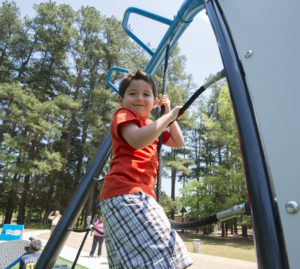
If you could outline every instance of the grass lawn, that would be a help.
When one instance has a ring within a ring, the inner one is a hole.
[[[254,262],[256,262],[256,254],[253,239],[252,237],[244,238],[241,236],[230,236],[226,238],[223,238],[219,235],[215,235],[204,236],[199,234],[193,233],[179,233],[179,234],[185,243],[187,247],[188,251],[193,252],[193,239],[200,239],[200,252],[203,254],[211,255],[243,260]]]

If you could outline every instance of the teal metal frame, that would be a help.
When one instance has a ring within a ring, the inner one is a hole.
[[[165,57],[165,53],[167,44],[170,44],[170,53],[174,46],[180,37],[193,20],[196,15],[202,10],[204,9],[204,0],[186,0],[182,5],[179,10],[177,14],[173,20],[168,19],[158,15],[136,8],[131,7],[126,10],[124,14],[123,21],[123,27],[126,33],[152,56],[144,71],[149,74],[154,75],[160,66]],[[169,27],[162,39],[154,53],[139,37],[138,37],[130,30],[128,26],[130,15],[134,13],[165,24],[169,25]],[[107,78],[107,83],[115,92],[119,92],[116,86],[111,82],[111,78],[114,71],[127,72],[130,71],[119,67],[113,67],[108,71]]]

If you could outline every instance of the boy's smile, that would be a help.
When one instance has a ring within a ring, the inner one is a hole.
[[[158,98],[154,99],[154,96],[153,91],[151,85],[143,80],[132,80],[126,90],[123,99],[120,95],[119,98],[119,104],[123,107],[124,107],[128,108],[132,110],[141,118],[146,119],[151,111],[158,102]]]

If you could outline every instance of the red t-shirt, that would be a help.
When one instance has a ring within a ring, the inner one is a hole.
[[[131,110],[127,108],[119,108],[116,112],[111,123],[110,129],[111,127],[112,147],[113,157],[110,164],[110,171],[104,178],[104,184],[101,191],[100,201],[120,195],[138,192],[144,192],[156,198],[154,190],[157,174],[158,163],[157,148],[158,138],[150,145],[142,149],[136,149],[129,145],[122,137],[119,127],[124,125],[129,122],[135,122],[140,128],[149,124],[153,121],[147,119],[145,120],[140,118]],[[169,132],[165,131],[163,134],[163,143],[167,142],[170,136]]]

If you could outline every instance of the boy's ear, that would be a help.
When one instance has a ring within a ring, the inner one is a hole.
[[[120,106],[123,106],[123,101],[122,103],[123,99],[119,94],[118,96],[118,102]]]
[[[159,99],[157,98],[155,98],[154,101],[153,105],[153,109],[156,108],[156,107],[159,103]]]

